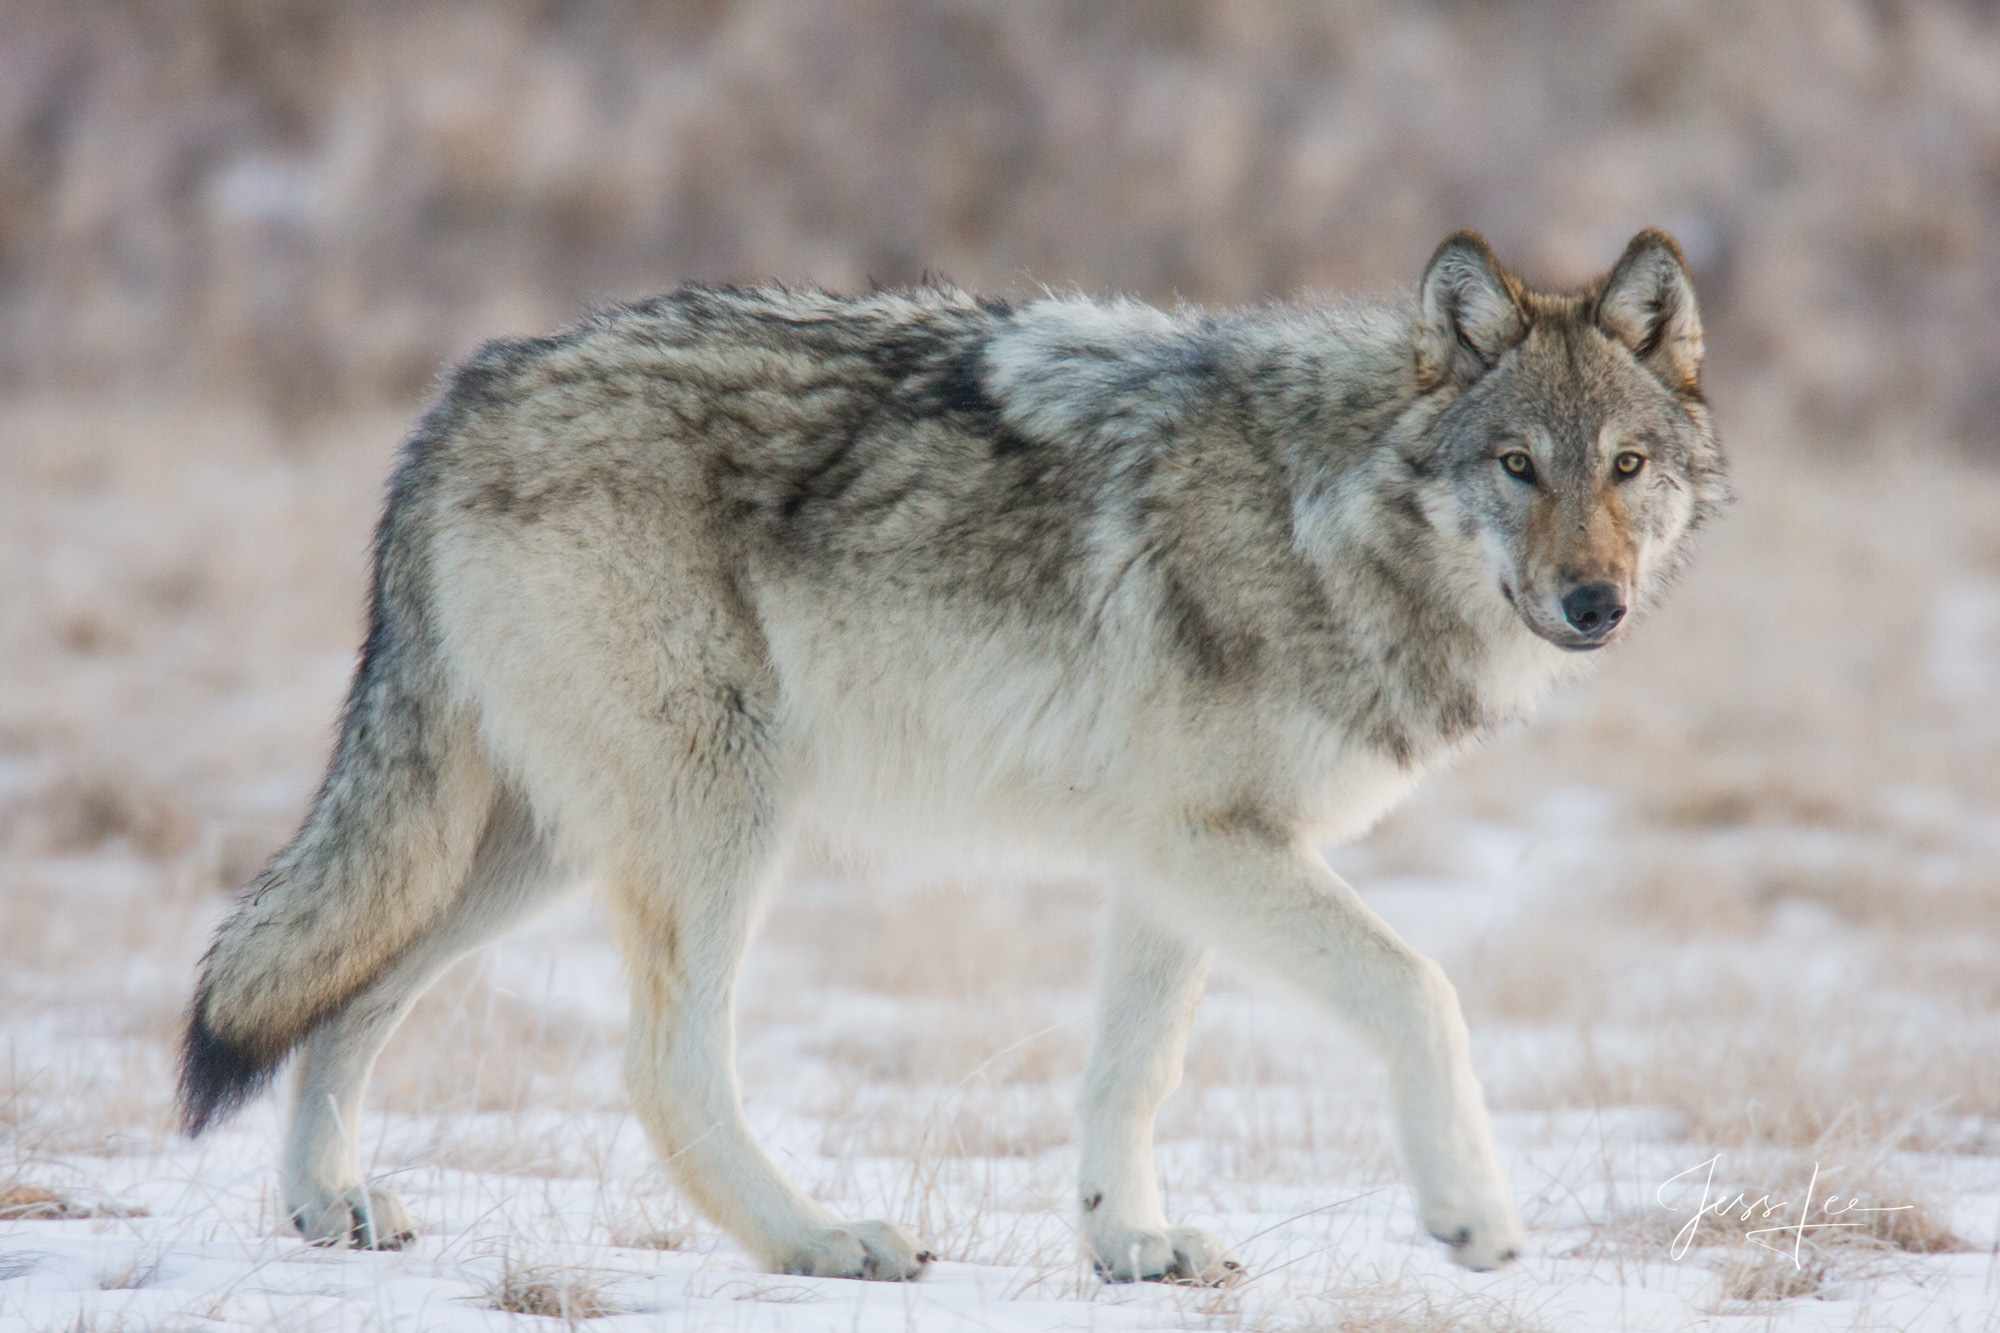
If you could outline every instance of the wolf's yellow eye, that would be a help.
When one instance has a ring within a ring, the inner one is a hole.
[[[1500,456],[1500,462],[1510,476],[1523,481],[1532,481],[1536,475],[1532,460],[1526,452],[1513,451]]]
[[[1636,475],[1643,467],[1646,461],[1644,456],[1635,452],[1627,451],[1619,454],[1614,461],[1615,470],[1620,477],[1630,477]]]

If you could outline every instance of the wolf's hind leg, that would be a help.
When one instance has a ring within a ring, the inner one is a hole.
[[[1421,1221],[1462,1266],[1480,1271],[1500,1267],[1515,1257],[1522,1243],[1519,1224],[1499,1162],[1481,1090],[1470,1063],[1467,1031],[1454,991],[1440,969],[1409,946],[1309,849],[1253,833],[1182,832],[1156,857],[1161,905],[1195,934],[1308,994],[1355,1025],[1388,1063],[1394,1114]]]
[[[1161,1280],[1217,1284],[1235,1279],[1242,1267],[1214,1237],[1196,1229],[1171,1227],[1163,1211],[1153,1157],[1154,1118],[1159,1106],[1180,1080],[1184,1050],[1208,968],[1206,952],[1154,921],[1126,892],[1115,900],[1107,925],[1099,983],[1097,1031],[1081,1097],[1082,1147],[1080,1190],[1084,1229],[1096,1269],[1110,1281]]]
[[[516,923],[560,886],[527,812],[517,798],[503,795],[495,804],[464,885],[444,919],[431,932],[409,945],[377,979],[310,1035],[305,1043],[284,1162],[283,1190],[286,1209],[303,1236],[314,1243],[398,1250],[417,1233],[405,1206],[393,1193],[363,1181],[359,1165],[358,1132],[364,1088],[376,1057],[414,1001],[451,963]]]
[[[633,993],[625,1070],[635,1109],[669,1171],[695,1204],[772,1272],[905,1281],[920,1275],[931,1260],[900,1229],[884,1221],[842,1223],[788,1182],[755,1143],[744,1117],[734,1062],[734,985],[778,851],[774,787],[765,778],[750,746],[728,733],[746,722],[719,718],[699,773],[684,772],[668,786],[674,806],[646,828],[632,830],[622,868],[605,867],[628,958]]]

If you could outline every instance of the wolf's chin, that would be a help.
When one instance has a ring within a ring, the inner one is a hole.
[[[1605,647],[1616,641],[1621,636],[1615,631],[1603,638],[1585,639],[1563,630],[1545,629],[1524,615],[1520,615],[1520,621],[1534,635],[1566,652],[1578,654],[1592,652]]]

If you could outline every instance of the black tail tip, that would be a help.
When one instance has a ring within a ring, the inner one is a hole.
[[[178,1100],[183,1131],[192,1138],[236,1112],[269,1082],[284,1054],[247,1047],[224,1039],[208,1022],[204,998],[196,997],[182,1045]]]

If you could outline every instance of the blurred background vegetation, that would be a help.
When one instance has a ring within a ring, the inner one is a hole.
[[[1918,435],[1990,449],[2000,422],[2000,23],[1993,3],[1842,2],[1255,3],[924,0],[509,0],[479,4],[338,0],[9,0],[0,16],[0,389],[245,395],[285,415],[408,400],[486,336],[543,330],[595,305],[692,281],[781,279],[847,289],[940,276],[980,290],[1027,292],[1042,284],[1214,303],[1409,286],[1444,233],[1473,225],[1532,279],[1575,283],[1603,269],[1636,227],[1663,224],[1679,235],[1698,272],[1720,395],[1754,384],[1827,446]]]

